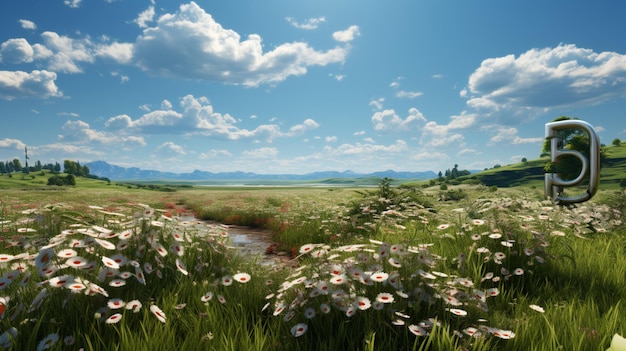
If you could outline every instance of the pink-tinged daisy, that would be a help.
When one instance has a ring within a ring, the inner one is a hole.
[[[64,249],[57,252],[57,257],[62,258],[69,258],[77,256],[77,252],[75,250],[71,249]],[[0,258],[0,262],[2,262],[1,256]]]
[[[396,294],[401,297],[406,299],[407,298],[410,296],[405,292],[401,290],[396,290]]]
[[[422,278],[434,280],[438,278],[437,277],[429,272],[424,271],[420,269],[418,272]]]
[[[540,313],[545,313],[544,307],[543,309],[542,307],[537,305],[532,304],[528,306],[530,307],[528,308],[532,308],[531,309]]]
[[[103,239],[95,238],[93,239],[102,247],[108,250],[116,250],[116,246],[112,243],[109,241]]]
[[[494,239],[499,239],[503,236],[499,233],[493,233],[489,235],[489,238]]]
[[[113,261],[117,263],[120,267],[127,264],[128,260],[123,254],[115,254],[110,257]]]
[[[426,331],[426,330],[419,326],[414,324],[412,324],[408,326],[408,330],[412,333],[417,336],[427,336],[428,334]]]
[[[114,299],[110,299],[107,303],[107,306],[111,309],[118,309],[123,308],[126,304],[122,299],[116,298],[112,298]]]
[[[176,259],[176,266],[179,271],[184,275],[188,275],[188,272],[186,267],[183,261],[178,257]]]
[[[544,258],[543,258],[539,256],[534,256],[534,258],[537,262],[541,264],[545,263],[545,262]]]
[[[463,330],[464,335],[465,334],[473,337],[478,336],[477,334],[479,333],[478,329],[473,327],[469,327]]]
[[[49,249],[45,249],[41,250],[35,259],[35,264],[37,268],[41,269],[45,267],[48,267],[51,263],[51,259],[55,256],[54,252],[52,248],[47,248]]]
[[[4,254],[0,254],[0,263],[5,263],[9,262],[13,260],[13,255]]]
[[[378,311],[383,309],[385,304],[385,303],[379,301],[375,301],[372,305],[372,307],[373,309]]]
[[[280,315],[283,312],[287,306],[284,302],[280,301],[281,302],[278,302],[275,309],[274,310],[273,315],[276,316]]]
[[[57,266],[53,265],[48,265],[50,266],[43,267],[39,269],[38,270],[38,274],[43,277],[49,277],[53,275],[59,269]]]
[[[501,245],[506,247],[510,247],[509,248],[514,246],[514,243],[511,241],[507,240],[505,241],[501,241]]]
[[[319,281],[316,286],[316,288],[321,294],[326,295],[329,293],[329,287],[326,281]]]
[[[156,243],[156,242],[152,244],[153,248],[158,252],[160,256],[165,257],[168,253],[166,249],[160,243]]]
[[[20,233],[29,233],[36,232],[36,230],[32,228],[19,228],[16,230]]]
[[[122,314],[120,313],[115,313],[106,319],[105,322],[107,324],[115,324],[119,322],[122,318]]]
[[[164,227],[165,224],[163,222],[154,220],[155,221],[151,221],[151,225],[157,227]]]
[[[179,303],[181,304],[177,304],[174,308],[177,310],[181,310],[185,308],[187,304],[185,303]]]
[[[180,242],[184,242],[185,241],[184,234],[177,233],[173,233],[172,235],[176,241]]]
[[[178,256],[183,256],[184,254],[184,247],[180,244],[177,242],[173,242],[170,247],[170,251]]]
[[[440,230],[444,230],[450,227],[450,225],[448,224],[441,224],[437,226],[437,229]]]
[[[162,310],[156,305],[154,305],[154,304],[150,306],[150,310],[157,318],[160,322],[165,323],[166,323],[166,316]]]
[[[357,267],[353,267],[355,268],[351,268],[348,272],[349,276],[353,278],[353,279],[360,280],[364,275],[364,271]]]
[[[346,309],[345,314],[347,317],[351,317],[356,314],[357,310],[357,306],[356,308],[353,304]]]
[[[119,269],[120,267],[118,263],[112,259],[108,257],[104,256],[102,256],[101,259],[104,265],[109,268],[114,269]]]
[[[397,258],[391,257],[388,261],[391,266],[398,268],[399,268],[403,265],[401,263]]]
[[[291,328],[291,333],[294,337],[298,337],[302,335],[306,332],[308,327],[307,324],[303,323],[300,323]]]
[[[473,296],[483,302],[487,301],[486,300],[487,295],[485,291],[476,289],[478,290],[476,290],[473,291]]]
[[[316,312],[314,308],[307,308],[304,313],[305,318],[310,319],[314,318],[316,314]]]
[[[368,297],[359,296],[357,298],[356,296],[355,304],[358,309],[362,310],[366,310],[370,308],[371,306],[371,302]]]
[[[222,295],[218,294],[217,296],[218,302],[222,303],[220,304],[225,304],[226,302],[226,300]]]
[[[395,244],[390,246],[389,251],[392,253],[400,253],[402,250],[402,246],[398,244]]]
[[[86,285],[80,282],[72,282],[74,283],[66,284],[65,287],[73,292],[80,292],[86,289],[87,288]]]
[[[325,303],[322,303],[319,308],[321,313],[323,314],[327,314],[330,313],[331,309],[329,305]]]
[[[404,321],[400,319],[393,319],[391,323],[396,326],[401,326],[405,325],[405,321]]]
[[[484,247],[480,247],[476,249],[476,252],[479,253],[490,253],[490,250],[488,248]]]
[[[493,329],[492,327],[491,332],[493,335],[502,339],[507,339],[507,340],[515,337],[515,333],[511,331],[494,328]]]
[[[301,246],[299,250],[300,254],[305,254],[310,252],[320,245],[314,244],[306,244],[302,246]]]
[[[78,256],[73,256],[75,257],[68,258],[65,262],[66,265],[70,267],[77,268],[83,268],[87,265],[89,261],[86,259],[82,257]]]
[[[524,270],[521,268],[516,268],[513,272],[514,275],[522,275],[524,274]]]
[[[146,285],[145,274],[144,276],[143,272],[140,267],[136,267],[135,270],[135,276],[139,283]]]
[[[446,309],[450,312],[455,315],[460,316],[462,317],[467,315],[467,311],[461,309],[453,308],[449,308],[451,309]]]
[[[149,262],[145,262],[143,266],[143,268],[146,274],[151,274],[153,271],[153,266]]]
[[[12,281],[16,279],[20,275],[21,271],[19,270],[12,270],[7,272],[2,276]]]
[[[54,333],[48,334],[45,338],[40,341],[37,347],[37,351],[46,350],[51,348],[58,342],[60,338],[58,334]]]
[[[506,258],[506,255],[502,252],[498,252],[494,253],[494,259],[496,259],[500,261]]]
[[[109,286],[114,287],[121,287],[126,285],[126,281],[123,279],[114,279],[109,282]]]
[[[476,226],[480,226],[485,224],[485,221],[481,219],[474,219],[473,221],[472,219],[472,224]]]
[[[64,337],[63,342],[65,346],[71,346],[75,344],[75,337],[72,335],[68,335]]]
[[[126,303],[125,308],[127,310],[131,310],[134,312],[132,313],[137,313],[141,310],[142,306],[142,303],[138,300],[133,300]]]
[[[202,296],[201,299],[202,302],[205,303],[209,301],[213,298],[214,295],[213,292],[208,292]]]
[[[486,290],[486,295],[490,297],[493,297],[499,295],[499,291],[498,288],[490,288]]]
[[[223,276],[221,280],[222,285],[227,286],[228,286],[232,285],[233,281],[233,278],[229,275],[225,275],[227,276]]]
[[[122,273],[121,271],[118,275],[120,278],[125,280],[133,276],[132,272],[124,271]]]
[[[385,282],[388,278],[389,277],[388,273],[382,272],[383,271],[379,271],[371,274],[370,277],[371,280],[377,282]]]
[[[0,290],[3,290],[9,286],[12,282],[12,280],[10,280],[5,277],[0,277]]]
[[[117,247],[116,245],[117,250],[121,251],[126,249],[127,247],[128,249],[128,241],[126,240],[120,240],[119,242],[118,240]]]
[[[376,301],[383,303],[391,303],[394,301],[394,297],[391,293],[381,292],[376,297]]]
[[[343,299],[346,295],[344,291],[342,290],[337,290],[333,292],[332,295],[331,294],[333,300],[338,300]]]
[[[251,276],[247,273],[238,273],[233,276],[233,279],[239,282],[240,283],[247,283],[249,280],[250,282]]]
[[[526,256],[530,256],[534,254],[535,250],[532,248],[526,248],[524,249],[524,253]]]
[[[479,234],[473,234],[471,237],[471,238],[473,241],[477,241],[481,239],[481,235]]]
[[[48,282],[51,287],[55,287],[57,288],[65,286],[66,284],[74,282],[74,277],[69,275],[63,275],[55,277],[51,278]]]
[[[329,282],[335,285],[339,285],[343,284],[347,281],[347,277],[343,274],[337,276],[333,276],[329,281],[331,281]]]

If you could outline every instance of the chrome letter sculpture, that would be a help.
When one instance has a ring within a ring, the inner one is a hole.
[[[548,123],[545,126],[545,136],[550,139],[551,147],[551,160],[553,163],[563,156],[569,155],[578,158],[582,165],[582,170],[576,178],[571,180],[562,180],[557,173],[545,173],[545,190],[546,196],[550,198],[557,204],[566,204],[582,202],[589,200],[596,192],[599,184],[600,170],[600,144],[599,139],[594,129],[589,123],[579,120],[566,120]],[[579,129],[585,131],[589,137],[589,159],[579,151],[562,149],[560,144],[561,140],[557,135],[557,131],[565,129]],[[588,177],[588,185],[586,193],[573,197],[563,197],[562,192],[564,187],[569,187],[577,185],[583,182]]]

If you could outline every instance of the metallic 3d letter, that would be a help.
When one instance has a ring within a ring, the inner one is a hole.
[[[568,155],[576,157],[581,161],[582,169],[580,173],[575,179],[569,180],[564,180],[559,177],[557,173],[545,173],[545,190],[546,196],[550,198],[557,204],[566,204],[582,202],[589,200],[596,192],[599,184],[600,172],[600,144],[599,139],[594,129],[589,123],[579,120],[566,120],[548,123],[545,126],[545,136],[550,139],[551,145],[551,160],[553,163],[562,156]],[[574,150],[560,149],[560,140],[557,135],[557,131],[564,129],[580,129],[586,132],[589,137],[589,159],[581,153]],[[584,181],[588,177],[588,185],[587,192],[575,197],[565,197],[561,194],[564,187],[569,187],[577,185]]]

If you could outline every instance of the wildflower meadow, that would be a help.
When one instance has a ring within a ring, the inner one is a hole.
[[[564,207],[544,200],[541,190],[530,188],[497,189],[476,185],[459,187],[445,191],[432,187],[390,186],[369,189],[331,188],[207,189],[188,188],[166,193],[137,189],[70,189],[56,192],[39,190],[7,190],[0,201],[0,348],[15,350],[511,350],[607,350],[615,336],[626,335],[626,311],[622,301],[626,294],[626,262],[624,221],[626,197],[622,191],[606,190],[586,204]],[[260,255],[243,254],[229,237],[230,225],[254,226],[268,231],[273,241]]]

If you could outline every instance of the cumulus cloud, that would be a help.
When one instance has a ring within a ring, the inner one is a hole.
[[[59,97],[64,96],[55,83],[57,77],[56,73],[43,70],[35,70],[29,73],[21,71],[0,71],[0,98],[11,100],[20,97],[34,97],[38,98]]]
[[[336,41],[343,42],[349,42],[353,41],[356,37],[360,35],[359,27],[355,25],[351,25],[348,29],[341,31],[337,31],[333,33],[333,37]]]
[[[69,37],[60,35],[54,32],[47,31],[41,34],[45,47],[51,51],[52,55],[49,59],[49,69],[53,71],[58,71],[66,73],[82,73],[83,71],[79,64],[84,63],[90,63],[94,62],[94,58],[91,49],[93,45],[89,39],[73,39]]]
[[[64,4],[71,8],[76,8],[80,7],[82,0],[64,0]]]
[[[408,91],[400,90],[394,95],[399,98],[404,98],[413,99],[423,95],[423,93],[422,92],[412,91]]]
[[[408,110],[408,116],[404,119],[397,115],[397,113],[392,109],[385,110],[375,113],[371,118],[375,131],[404,131],[415,130],[426,122],[426,119],[420,111],[414,107]]]
[[[139,136],[135,136],[118,133],[111,133],[92,129],[88,123],[81,120],[68,120],[62,127],[63,134],[59,135],[59,139],[65,143],[80,144],[84,144],[97,143],[105,145],[138,146],[146,146],[146,143],[143,137]]]
[[[33,30],[37,28],[36,24],[32,21],[24,19],[21,19],[17,22],[19,22],[22,28],[26,29]]]
[[[541,144],[545,139],[542,137],[527,138],[523,138],[518,135],[518,129],[513,127],[498,126],[496,129],[496,135],[491,138],[488,145],[492,145],[503,142],[513,144],[525,144],[534,143]]]
[[[133,55],[133,44],[127,43],[122,43],[114,42],[110,44],[100,44],[95,46],[94,51],[95,56],[104,58],[109,59],[122,64],[127,64],[131,62]]]
[[[448,135],[451,131],[456,130],[460,130],[469,128],[474,126],[477,118],[476,114],[468,114],[464,112],[460,115],[452,116],[451,115],[449,124],[439,124],[434,121],[427,122],[424,127],[424,131],[431,134],[436,136],[441,137]]]
[[[168,158],[186,155],[187,154],[183,147],[174,143],[170,141],[163,143],[156,148],[157,153],[158,153],[163,156]]]
[[[16,64],[33,62],[34,60],[47,58],[51,56],[52,54],[44,45],[38,44],[31,45],[26,39],[20,38],[12,38],[0,44],[0,62],[7,64]]]
[[[155,15],[155,10],[154,6],[151,6],[139,14],[138,18],[133,21],[141,28],[147,28],[149,22],[152,22]]]
[[[202,160],[212,159],[220,157],[231,157],[232,155],[228,150],[218,149],[212,149],[207,152],[199,153],[201,154],[197,157]]]
[[[465,96],[469,95],[468,105],[475,108],[495,111],[529,109],[546,110],[558,107],[597,104],[616,97],[622,98],[626,97],[626,55],[613,52],[603,52],[597,53],[590,49],[580,48],[575,45],[569,44],[550,48],[532,49],[516,57],[512,55],[487,59],[471,74]]]
[[[2,139],[0,139],[0,148],[7,149],[20,149],[18,150],[24,149],[26,145],[21,141],[16,139],[6,138]]]
[[[224,28],[195,3],[181,5],[178,12],[161,16],[155,25],[144,29],[135,44],[134,53],[137,64],[144,70],[156,75],[183,77],[191,79],[202,79],[249,86],[257,86],[264,83],[273,83],[282,81],[291,76],[297,76],[305,74],[310,66],[323,66],[334,63],[343,63],[348,53],[348,47],[336,47],[327,51],[317,51],[304,42],[282,43],[269,52],[263,52],[260,35],[252,34],[242,40],[241,36],[233,30]]]
[[[291,17],[286,17],[287,22],[289,23],[296,28],[300,29],[311,30],[317,29],[320,23],[322,23],[326,21],[325,17],[311,18],[308,19],[302,23],[298,23],[296,20]]]
[[[190,94],[181,99],[179,106],[182,111],[175,110],[169,101],[165,101],[161,104],[163,109],[151,111],[134,120],[129,116],[125,114],[112,117],[105,122],[105,127],[112,131],[119,130],[130,130],[152,134],[178,134],[211,136],[230,140],[257,139],[263,139],[271,142],[274,138],[285,137],[292,137],[301,135],[310,130],[317,128],[319,124],[311,119],[306,119],[303,123],[294,125],[286,132],[282,132],[279,126],[274,124],[266,125],[260,125],[251,130],[236,126],[238,122],[232,115],[215,112],[209,100],[205,97],[196,98]]]

